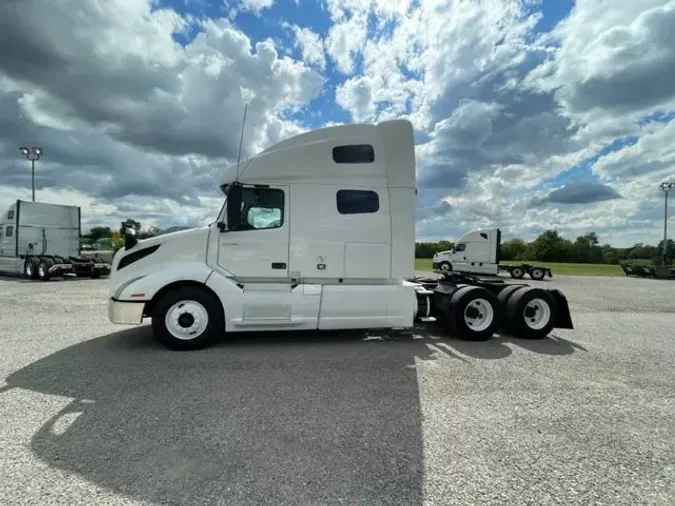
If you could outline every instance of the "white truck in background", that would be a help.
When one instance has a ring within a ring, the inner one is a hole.
[[[545,338],[553,328],[573,328],[567,300],[561,292],[448,273],[440,279],[415,277],[415,150],[412,124],[404,119],[371,125],[357,124],[324,128],[291,137],[256,155],[241,167],[231,167],[220,182],[225,202],[214,224],[137,241],[133,228],[125,228],[125,246],[113,256],[108,307],[109,321],[119,324],[140,324],[149,316],[155,338],[171,349],[197,349],[230,332],[342,329],[405,329],[420,321],[435,321],[451,334],[472,341],[487,340],[497,331],[529,339]]]
[[[97,258],[87,258],[80,256],[81,211],[80,207],[18,200],[0,216],[0,273],[20,274],[29,279],[46,281],[53,277],[62,277],[67,274],[74,274],[80,277],[98,278],[110,274],[110,264]]]
[[[432,257],[432,266],[435,271],[446,272],[454,272],[480,275],[497,276],[500,271],[508,271],[512,278],[521,279],[526,273],[534,280],[543,280],[545,276],[552,277],[552,273],[549,268],[527,264],[500,264],[501,242],[501,230],[497,228],[490,229],[479,229],[468,232],[459,239],[451,250],[439,251]]]

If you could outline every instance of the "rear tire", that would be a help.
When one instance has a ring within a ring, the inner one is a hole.
[[[152,315],[152,327],[155,337],[168,348],[174,350],[194,350],[208,346],[218,337],[224,335],[224,314],[220,301],[208,291],[195,286],[188,286],[175,289],[168,292],[156,303]]]
[[[530,270],[530,277],[534,280],[542,280],[545,276],[545,272],[542,268],[535,267]]]
[[[532,287],[522,287],[510,296],[507,306],[507,316],[508,332],[515,336],[530,339],[541,339],[547,336],[554,329],[557,306],[552,296],[544,289]]]
[[[509,300],[513,294],[518,290],[524,286],[522,285],[507,285],[504,289],[499,292],[498,297],[501,313],[500,329],[506,330],[508,326],[508,317],[507,319],[508,312],[507,308]]]
[[[456,336],[469,341],[485,341],[491,338],[497,330],[501,319],[499,301],[495,295],[487,289],[476,286],[466,286],[456,291],[450,301],[450,328]]]
[[[510,269],[510,273],[513,278],[517,279],[521,279],[525,276],[525,271],[522,267],[518,266],[517,266]]]
[[[24,276],[28,279],[34,280],[37,279],[37,268],[39,263],[38,259],[34,257],[29,257],[31,258],[26,259],[24,266]]]
[[[37,268],[37,275],[38,279],[42,281],[46,281],[50,279],[51,275],[49,270],[54,264],[53,260],[49,258],[44,258],[39,260]]]

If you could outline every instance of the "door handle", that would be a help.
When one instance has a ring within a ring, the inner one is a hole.
[[[271,265],[272,269],[286,269],[287,265],[286,263],[278,262],[273,262]]]
[[[223,244],[221,245],[228,246],[236,246],[239,244],[237,243],[229,243],[225,242],[220,244]]]

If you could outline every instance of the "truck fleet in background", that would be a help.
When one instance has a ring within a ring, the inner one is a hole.
[[[110,275],[110,264],[96,257],[85,257],[81,255],[80,246],[81,224],[81,212],[80,207],[18,200],[0,216],[0,272],[5,273],[22,275],[28,279],[45,281],[57,277],[62,278],[68,275],[93,278]]]

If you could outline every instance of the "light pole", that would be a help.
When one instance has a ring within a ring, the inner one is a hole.
[[[667,255],[668,250],[667,245],[667,230],[668,208],[668,193],[674,189],[675,189],[675,182],[663,182],[660,187],[664,193],[665,197],[664,212],[664,229],[663,248],[663,252],[664,264],[666,264],[668,260]]]
[[[42,148],[38,147],[19,147],[20,151],[27,159],[31,161],[32,179],[32,201],[35,202],[35,161],[39,160],[43,152]]]

